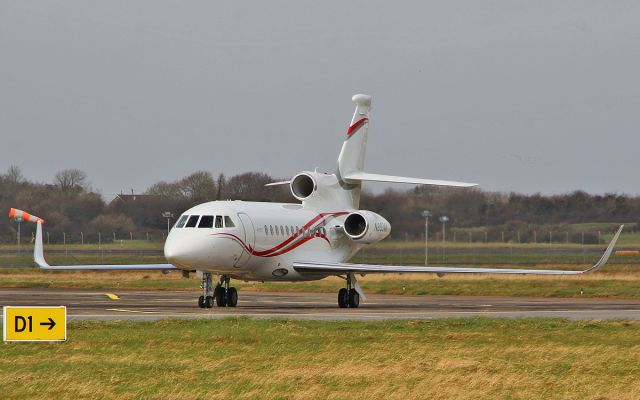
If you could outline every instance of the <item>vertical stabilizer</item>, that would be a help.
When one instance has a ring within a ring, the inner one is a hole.
[[[356,107],[354,114],[346,135],[338,160],[338,170],[341,176],[345,176],[351,173],[359,172],[363,171],[368,133],[369,114],[371,106],[371,96],[362,94],[358,94],[353,96],[352,100]]]
[[[354,209],[359,207],[360,191],[361,186],[360,182],[347,183],[342,179],[345,176],[363,171],[366,151],[366,147],[368,135],[369,115],[371,107],[371,96],[363,94],[357,94],[351,98],[356,107],[354,114],[346,134],[346,137],[338,158],[338,168],[337,175],[344,189],[352,192],[353,202]]]

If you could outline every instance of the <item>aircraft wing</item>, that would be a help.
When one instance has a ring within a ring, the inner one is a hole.
[[[36,235],[34,249],[34,260],[35,264],[42,269],[49,270],[169,270],[176,269],[176,267],[170,264],[134,264],[130,265],[126,264],[122,265],[113,264],[101,265],[72,265],[50,266],[46,261],[44,257],[42,233],[42,222],[37,220]]]
[[[503,274],[521,274],[544,275],[577,275],[596,271],[603,267],[607,262],[623,229],[624,225],[621,225],[598,262],[592,266],[583,270],[554,270],[532,269],[484,268],[456,267],[437,267],[405,266],[378,265],[362,264],[338,263],[310,262],[294,262],[293,267],[297,272],[306,273],[348,274],[385,273],[435,273],[439,274],[454,273],[480,273]]]

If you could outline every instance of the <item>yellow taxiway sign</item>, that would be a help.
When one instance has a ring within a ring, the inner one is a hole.
[[[66,306],[58,306],[52,307],[48,306],[37,307],[5,306],[3,309],[3,341],[66,341]]]

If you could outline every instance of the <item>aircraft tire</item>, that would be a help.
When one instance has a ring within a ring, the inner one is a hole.
[[[348,299],[349,307],[354,308],[358,308],[359,306],[359,296],[358,292],[354,289],[350,289]]]
[[[198,299],[198,307],[201,308],[205,308],[205,300],[204,296],[200,296]]]
[[[230,287],[227,291],[226,297],[227,299],[227,306],[230,307],[236,307],[238,300],[238,295],[237,291],[235,287]]]
[[[212,308],[214,304],[214,298],[211,296],[206,296],[204,300],[204,306],[207,308]]]
[[[345,288],[341,288],[338,293],[338,304],[339,308],[347,308],[348,306],[349,298],[349,294],[347,289]]]
[[[218,307],[223,307],[227,306],[227,294],[223,287],[218,287],[216,291],[215,296],[216,303]]]

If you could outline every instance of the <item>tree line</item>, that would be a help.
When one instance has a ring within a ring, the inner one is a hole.
[[[209,171],[199,171],[172,182],[162,181],[155,183],[141,194],[122,194],[108,202],[90,187],[87,175],[82,170],[70,169],[59,171],[49,183],[32,182],[25,178],[18,167],[12,166],[0,178],[0,210],[6,217],[10,207],[21,208],[45,219],[46,230],[52,234],[51,242],[62,242],[62,232],[78,234],[83,231],[84,237],[95,237],[100,231],[107,242],[114,232],[120,238],[129,237],[130,232],[136,232],[136,237],[140,238],[140,232],[151,232],[155,238],[166,230],[166,220],[162,216],[162,212],[170,212],[176,217],[188,208],[206,201],[227,199],[251,201],[296,202],[286,186],[265,187],[266,183],[281,180],[259,172],[250,172],[228,177],[223,174],[215,176]],[[466,189],[419,186],[405,190],[389,189],[381,193],[373,193],[363,189],[360,208],[376,212],[387,218],[392,225],[392,238],[398,240],[421,238],[424,233],[424,220],[420,214],[425,210],[431,211],[430,233],[437,234],[441,228],[438,217],[445,215],[449,218],[448,226],[455,232],[468,232],[469,238],[480,235],[493,240],[507,232],[505,240],[533,241],[535,232],[548,235],[549,231],[570,231],[569,224],[604,222],[611,223],[640,223],[640,197],[613,193],[595,196],[582,191],[555,195],[486,192],[476,188]],[[5,243],[15,241],[17,225],[6,218],[0,225],[0,240]],[[24,236],[30,236],[34,227],[23,223]],[[587,242],[594,240],[594,230],[587,230]],[[577,240],[573,231],[571,241]]]

